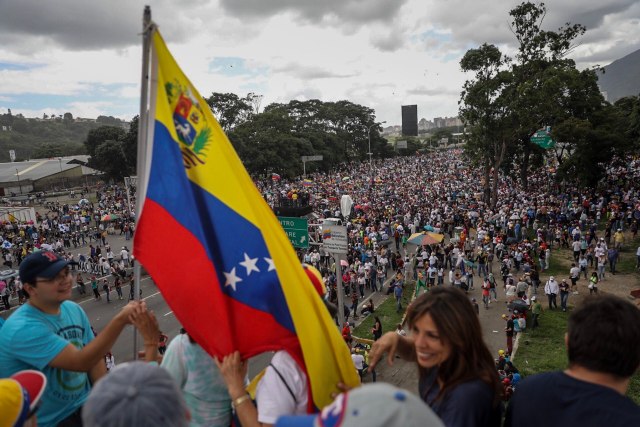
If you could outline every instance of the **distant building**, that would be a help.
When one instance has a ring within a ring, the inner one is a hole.
[[[34,191],[45,191],[87,185],[91,185],[100,179],[101,172],[86,166],[89,157],[85,155],[61,157],[45,159],[36,159],[22,162],[0,163],[0,196],[6,196],[30,193]]]
[[[402,107],[402,135],[411,136],[417,136],[418,134],[417,106],[418,105],[406,105]]]

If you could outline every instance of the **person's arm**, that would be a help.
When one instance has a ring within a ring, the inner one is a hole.
[[[102,377],[106,375],[107,371],[106,364],[104,358],[100,359],[89,372],[89,377],[92,385],[95,385],[97,381],[101,379]]]
[[[102,362],[104,356],[114,344],[119,335],[127,324],[130,323],[129,316],[133,313],[146,310],[146,306],[144,302],[140,302],[134,301],[125,306],[109,323],[94,340],[81,349],[76,348],[73,344],[69,344],[53,359],[49,362],[49,366],[60,369],[81,372],[88,372],[92,370],[98,362]]]
[[[145,311],[143,312],[135,312],[130,317],[131,323],[136,327],[143,337],[144,349],[145,354],[144,359],[147,362],[158,362],[158,345],[157,338],[160,333],[158,322],[153,311]]]
[[[232,403],[240,422],[243,427],[271,427],[271,424],[263,424],[258,421],[258,414],[257,409],[247,392],[245,390],[244,379],[247,373],[248,363],[246,360],[241,360],[240,353],[237,351],[224,357],[221,363],[216,357],[214,360],[222,375],[227,386]]]
[[[415,361],[415,348],[413,339],[398,335],[396,332],[388,332],[381,337],[381,338],[374,342],[370,352],[369,353],[369,372],[374,369],[386,351],[388,354],[388,364],[392,366],[395,355],[397,354],[403,359],[411,361]]]

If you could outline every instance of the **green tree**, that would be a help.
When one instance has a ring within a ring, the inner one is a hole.
[[[107,178],[118,182],[123,180],[123,177],[129,175],[126,164],[123,142],[114,140],[106,140],[99,145],[95,151],[95,157],[92,157],[95,168],[104,172]]]
[[[640,96],[632,96],[619,99],[614,105],[620,112],[624,119],[625,124],[623,125],[623,129],[630,142],[630,149],[636,152],[640,152]]]
[[[51,143],[44,143],[37,148],[32,154],[33,158],[50,158],[63,156],[65,153],[62,145]]]
[[[526,187],[531,155],[541,158],[543,153],[541,149],[530,142],[531,133],[544,126],[554,126],[568,117],[584,118],[588,111],[580,111],[581,115],[574,116],[580,109],[577,104],[586,105],[590,100],[590,110],[594,110],[602,99],[596,86],[586,91],[574,91],[574,79],[589,78],[586,74],[577,74],[575,63],[565,56],[574,48],[574,40],[585,33],[586,29],[580,24],[567,23],[556,31],[546,31],[541,28],[548,11],[544,3],[523,2],[510,11],[511,20],[511,29],[518,43],[518,50],[511,70],[514,77],[514,93],[518,95],[512,98],[512,110],[515,116],[517,144],[511,145],[510,156],[517,158],[521,182]],[[595,73],[591,70],[591,77],[595,83]],[[589,85],[583,84],[583,90]]]
[[[375,122],[373,110],[347,101],[327,102],[316,100],[292,101],[286,104],[275,103],[266,107],[262,113],[253,115],[248,120],[237,126],[229,133],[229,137],[248,170],[253,174],[265,174],[267,169],[285,176],[298,175],[302,173],[302,163],[300,157],[307,155],[323,155],[323,161],[307,163],[308,172],[323,170],[352,158],[366,159],[368,150],[368,129],[371,128],[371,148],[375,157],[387,157],[393,155],[393,149],[379,133],[381,129]]]
[[[254,107],[252,103],[257,96],[251,93],[242,99],[233,93],[218,93],[214,92],[206,101],[213,112],[218,121],[225,132],[229,132],[237,126],[245,122],[250,119],[254,112]]]
[[[95,167],[98,163],[94,163],[97,148],[103,143],[108,140],[117,141],[122,140],[125,135],[125,131],[122,127],[110,126],[102,126],[98,128],[90,130],[84,143],[87,154],[91,157],[90,164]]]
[[[129,129],[121,139],[125,158],[125,163],[128,175],[125,176],[136,174],[137,168],[137,157],[138,135],[139,116],[136,116],[131,120]]]
[[[499,167],[508,174],[518,169],[521,182],[526,187],[532,166],[542,166],[546,152],[530,142],[530,136],[540,127],[551,126],[553,134],[566,150],[572,153],[572,163],[577,159],[592,160],[589,144],[601,139],[603,132],[610,132],[609,140],[619,144],[599,153],[600,163],[608,161],[613,154],[623,152],[627,143],[611,123],[619,123],[619,117],[607,108],[597,85],[595,69],[577,70],[574,61],[565,57],[574,47],[575,40],[586,32],[583,25],[567,23],[556,31],[543,30],[542,25],[547,13],[544,3],[523,2],[510,11],[512,31],[518,43],[518,50],[513,60],[503,57],[497,48],[486,44],[477,49],[470,49],[461,62],[462,70],[475,72],[475,78],[466,82],[461,96],[460,113],[472,132],[467,144],[467,150],[471,158],[482,164],[485,174],[485,199],[488,200],[489,171],[493,170],[494,190]],[[564,156],[558,156],[559,163],[565,161]]]
[[[471,133],[468,137],[465,152],[470,160],[483,168],[483,196],[486,203],[493,207],[497,204],[498,173],[505,158],[508,143],[511,139],[513,134],[511,112],[508,106],[511,93],[512,74],[505,69],[510,60],[496,46],[485,43],[477,49],[470,49],[463,57],[460,63],[462,71],[474,73],[474,79],[465,81],[461,95],[459,112],[462,119],[471,129]]]
[[[112,116],[107,116],[101,115],[96,118],[96,122],[103,125],[114,126],[121,126],[123,121],[119,119]]]

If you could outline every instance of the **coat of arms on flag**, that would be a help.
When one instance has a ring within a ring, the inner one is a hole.
[[[199,103],[188,84],[185,84],[176,79],[172,82],[168,82],[165,86],[165,92],[170,106],[173,110],[173,121],[179,141],[184,145],[181,148],[185,168],[190,168],[199,164],[203,164],[206,157],[206,151],[212,135],[211,129]]]

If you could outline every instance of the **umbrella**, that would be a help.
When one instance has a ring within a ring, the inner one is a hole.
[[[517,299],[508,304],[508,308],[512,310],[517,310],[521,313],[523,313],[527,311],[529,307],[528,306],[524,301],[520,299]]]
[[[350,266],[349,265],[347,260],[342,259],[341,261],[340,259],[340,265],[346,267]]]
[[[4,242],[3,240],[2,247],[4,249],[9,249],[13,246],[12,243],[6,240]]]
[[[0,270],[0,280],[5,281],[13,277],[17,277],[18,275],[18,271],[13,269],[3,269],[5,270]]]
[[[342,181],[347,181],[351,178],[348,176],[346,176],[342,178]]]
[[[116,214],[105,214],[101,219],[102,222],[106,222],[118,219],[120,218],[120,216]]]
[[[425,227],[424,225],[424,229],[429,232],[431,232],[435,229],[430,225],[426,225]]]
[[[82,205],[89,204],[89,203],[88,199],[84,198],[79,201],[79,205]]]
[[[444,236],[439,234],[426,232],[427,233],[415,233],[408,239],[408,243],[420,246],[430,245],[434,244],[438,244],[443,241]]]

